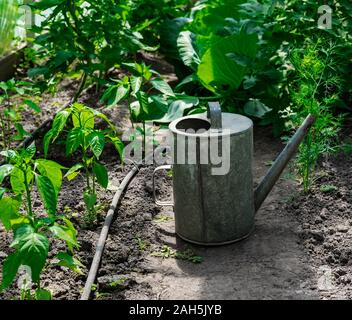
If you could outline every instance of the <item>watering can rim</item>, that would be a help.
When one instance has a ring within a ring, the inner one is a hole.
[[[234,136],[240,135],[248,131],[253,129],[253,121],[249,118],[245,116],[239,114],[222,112],[222,118],[224,124],[224,118],[229,116],[235,119],[232,120],[240,119],[244,120],[248,123],[247,127],[243,130],[238,130],[232,123],[232,127],[225,126],[221,129],[210,129],[205,131],[201,133],[187,133],[177,128],[177,126],[181,121],[189,119],[199,119],[207,122],[211,125],[210,121],[207,116],[207,112],[200,113],[200,114],[185,116],[177,119],[173,121],[169,124],[169,130],[173,133],[183,136],[194,137],[206,138],[213,137],[220,137],[229,135]],[[223,129],[229,129],[224,131]]]

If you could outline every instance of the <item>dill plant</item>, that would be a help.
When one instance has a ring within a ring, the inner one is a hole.
[[[338,134],[341,128],[344,117],[344,114],[334,115],[334,109],[338,102],[341,94],[342,82],[341,78],[337,74],[337,66],[339,58],[336,54],[336,45],[319,40],[315,43],[308,42],[302,50],[294,50],[291,55],[291,61],[295,69],[297,76],[296,80],[293,85],[292,92],[293,111],[290,116],[293,127],[298,127],[309,113],[315,116],[316,121],[303,142],[300,147],[296,162],[297,171],[302,181],[304,192],[308,192],[312,186],[313,180],[313,173],[320,157],[325,154],[330,154],[339,150]]]

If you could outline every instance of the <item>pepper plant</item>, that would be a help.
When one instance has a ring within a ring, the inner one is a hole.
[[[126,100],[129,108],[132,126],[135,127],[135,123],[142,123],[142,127],[137,126],[136,129],[143,134],[143,145],[146,146],[146,122],[155,122],[161,124],[165,124],[183,116],[184,112],[188,111],[193,108],[198,106],[199,102],[198,98],[181,94],[176,94],[167,82],[162,78],[160,74],[143,63],[124,63],[123,65],[128,68],[131,74],[120,79],[112,79],[113,83],[109,85],[102,97],[102,101],[109,108],[116,106],[121,100]]]
[[[92,225],[96,221],[97,215],[96,211],[97,195],[97,183],[101,186],[106,189],[109,181],[108,172],[105,166],[101,163],[100,158],[107,142],[113,143],[122,160],[123,144],[120,139],[116,136],[116,128],[104,114],[79,103],[75,103],[70,107],[58,113],[55,118],[52,127],[45,136],[44,141],[44,151],[46,156],[50,143],[54,142],[63,132],[69,119],[72,125],[68,128],[66,142],[66,155],[69,156],[79,151],[81,156],[81,161],[73,166],[66,174],[65,176],[69,181],[73,180],[76,176],[82,173],[86,181],[86,185],[83,196],[86,207],[86,212],[85,219],[88,226]],[[96,128],[95,125],[98,118],[102,119],[107,125],[109,129],[101,130]]]
[[[65,217],[57,214],[57,201],[62,181],[62,172],[65,168],[53,161],[42,159],[35,159],[36,148],[34,142],[28,147],[19,151],[9,150],[0,152],[7,160],[7,164],[0,167],[0,181],[2,185],[0,195],[0,219],[7,232],[13,232],[13,240],[10,246],[13,251],[3,262],[1,290],[8,288],[15,278],[20,266],[27,266],[30,271],[31,281],[36,284],[35,295],[30,294],[27,289],[21,293],[21,298],[32,299],[51,299],[51,293],[40,286],[40,275],[46,265],[50,244],[54,241],[61,240],[65,242],[68,250],[60,253],[55,257],[59,260],[58,264],[79,272],[81,264],[73,255],[74,249],[79,247],[76,237],[76,231],[72,223]],[[46,215],[34,211],[33,202],[33,193],[36,189],[43,203]]]
[[[0,94],[0,121],[1,143],[3,148],[6,149],[10,148],[12,140],[21,140],[25,137],[30,135],[23,127],[21,123],[21,113],[24,109],[25,106],[37,113],[41,112],[41,109],[34,100],[29,98],[30,95],[36,95],[36,90],[31,83],[22,81],[16,81],[12,79],[5,82],[0,82],[0,90],[3,90]],[[14,130],[17,133],[14,135]]]

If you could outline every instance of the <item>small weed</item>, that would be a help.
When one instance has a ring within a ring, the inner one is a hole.
[[[199,263],[203,262],[203,257],[196,255],[191,249],[187,249],[183,251],[177,251],[176,254],[176,258],[182,260],[188,261],[196,264]]]
[[[203,258],[201,256],[197,256],[193,251],[192,249],[186,249],[181,251],[175,250],[170,247],[166,245],[164,245],[160,250],[152,253],[151,255],[156,257],[160,257],[164,259],[171,258],[188,261],[194,263],[199,263],[203,262]]]
[[[149,245],[150,244],[146,241],[138,237],[134,239],[136,243],[138,246],[139,251],[144,252]]]
[[[270,167],[274,164],[274,161],[273,160],[265,162],[265,166]]]
[[[126,282],[126,279],[122,278],[120,279],[119,279],[109,284],[109,286],[111,289],[115,289],[122,285]]]
[[[169,216],[165,215],[159,215],[155,217],[154,222],[159,223],[167,222],[173,220],[173,218]]]
[[[338,189],[339,188],[334,185],[327,184],[323,184],[320,188],[320,191],[324,193],[328,193],[333,191],[337,191]]]

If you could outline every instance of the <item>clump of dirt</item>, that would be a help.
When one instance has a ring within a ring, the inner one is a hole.
[[[323,298],[334,298],[339,297],[351,299],[352,297],[352,196],[351,184],[352,178],[351,164],[352,156],[349,154],[340,154],[336,156],[327,158],[322,161],[318,174],[318,179],[309,194],[300,194],[293,198],[291,202],[287,206],[288,211],[296,216],[300,223],[300,227],[298,231],[301,241],[312,258],[314,263],[318,269],[318,278],[320,275],[321,281],[318,280],[318,288]]]

